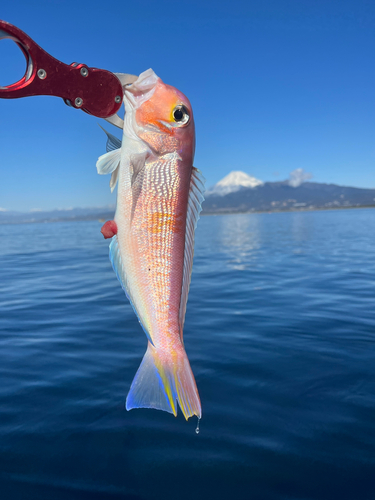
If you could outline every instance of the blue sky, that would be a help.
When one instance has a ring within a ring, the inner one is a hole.
[[[313,181],[375,188],[375,4],[373,0],[320,0],[174,1],[167,0],[134,2],[102,1],[27,1],[7,2],[1,9],[1,18],[18,26],[53,56],[67,63],[78,61],[93,67],[137,74],[151,67],[166,83],[176,86],[188,96],[193,106],[196,124],[197,142],[195,166],[201,169],[209,187],[232,170],[242,170],[264,181],[285,180],[294,169],[302,168],[313,175]],[[115,203],[115,196],[110,193],[108,176],[98,176],[95,167],[97,157],[105,152],[105,137],[97,122],[118,135],[117,129],[94,117],[67,107],[60,98],[33,97],[19,100],[0,100],[0,207],[10,210],[50,209],[83,206],[102,206]],[[0,85],[12,84],[24,74],[24,57],[11,41],[0,41]]]

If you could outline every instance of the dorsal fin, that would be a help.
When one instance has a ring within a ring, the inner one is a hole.
[[[185,318],[187,299],[190,285],[192,268],[194,251],[194,235],[204,199],[204,184],[205,180],[202,174],[197,168],[193,167],[190,185],[187,213],[186,227],[184,256],[183,279],[181,299],[180,304],[179,317],[181,336]]]

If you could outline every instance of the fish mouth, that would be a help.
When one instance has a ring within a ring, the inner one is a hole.
[[[134,108],[139,108],[143,103],[151,98],[155,91],[156,86],[159,78],[154,72],[151,68],[138,75],[140,76],[132,83],[128,84],[124,87],[125,95]]]
[[[159,78],[152,69],[148,69],[139,75],[136,80],[127,84],[123,87],[124,91],[124,97],[125,113],[123,129],[125,135],[134,140],[139,141],[140,139],[138,134],[142,131],[137,122],[136,117],[136,111],[141,107],[143,103],[151,98],[155,91]]]
[[[114,73],[116,77],[120,80],[122,87],[127,87],[125,86],[130,85],[136,81],[139,77],[135,75],[122,73]]]

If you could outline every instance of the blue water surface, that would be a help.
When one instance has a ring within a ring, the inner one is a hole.
[[[100,221],[0,226],[0,498],[15,500],[121,499],[134,500],[164,499],[343,500],[374,500],[375,489],[375,209],[202,217],[197,228],[194,267],[187,311],[184,339],[201,397],[203,412],[199,435],[195,434],[196,420],[153,410],[124,410],[125,397],[146,348],[146,338],[116,278],[108,259],[108,243],[101,238]]]

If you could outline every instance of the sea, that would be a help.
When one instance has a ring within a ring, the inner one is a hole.
[[[113,272],[108,257],[108,242],[100,235],[101,222],[93,221],[0,225],[0,499],[5,500],[189,500],[375,500],[375,208],[325,211],[205,216],[200,219],[196,233],[195,257],[184,332],[185,345],[200,393],[203,414],[200,423],[200,433],[196,433],[197,420],[148,409],[125,411],[126,395],[146,348],[146,338]]]

